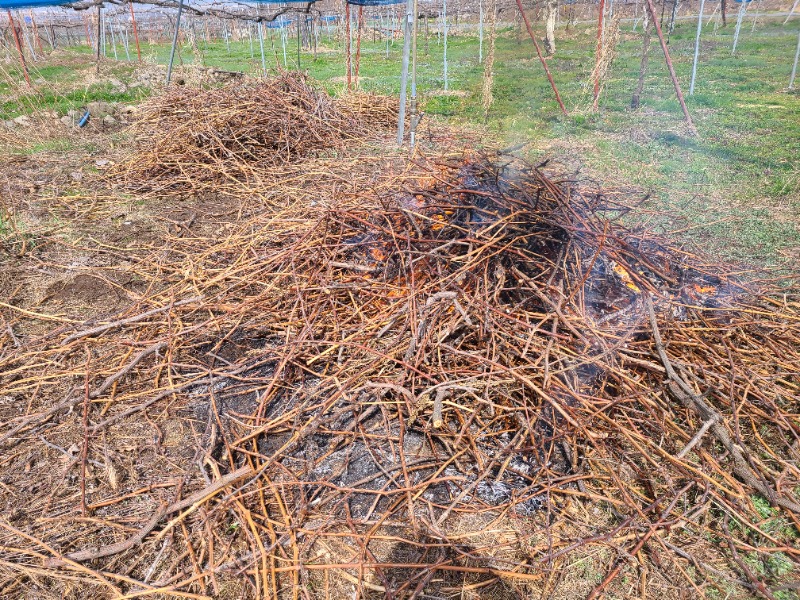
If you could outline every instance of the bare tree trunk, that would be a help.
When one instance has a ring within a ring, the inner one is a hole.
[[[727,0],[721,0],[721,11],[722,23],[723,27],[727,26]]]
[[[546,34],[544,42],[545,50],[548,55],[553,55],[556,49],[555,42],[555,29],[556,19],[558,12],[558,0],[547,0],[545,5],[546,23]]]
[[[648,65],[648,56],[651,37],[651,26],[646,20],[643,29],[643,37],[642,52],[639,75],[636,89],[632,97],[631,104],[631,109],[638,109],[640,105],[640,98],[642,93]]]

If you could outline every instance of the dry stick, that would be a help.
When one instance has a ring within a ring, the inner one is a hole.
[[[666,383],[669,390],[686,408],[693,411],[705,421],[712,421],[710,427],[712,432],[718,440],[730,454],[734,463],[733,471],[747,484],[764,496],[772,505],[779,506],[800,515],[800,505],[793,501],[778,496],[777,492],[766,485],[758,476],[749,465],[741,448],[732,440],[729,433],[722,423],[722,415],[694,392],[691,388],[675,371],[668,357],[659,331],[651,297],[646,293],[644,300],[647,309],[657,351],[668,376]]]
[[[524,11],[520,0],[516,0],[517,6],[527,29],[529,35],[534,44],[538,57],[544,69],[550,84],[554,92],[557,101],[564,115],[569,115],[562,101],[556,86],[539,46],[528,19]]]
[[[701,428],[686,445],[676,456],[678,459],[683,459],[702,438],[708,430],[716,421],[713,417],[704,422],[703,426]]]
[[[660,25],[656,17],[655,10],[652,0],[646,0],[648,9],[661,45],[676,94],[682,109],[686,121],[692,134],[697,136],[697,131],[688,110],[674,69],[668,49],[666,45]]]
[[[177,501],[165,508],[159,509],[147,523],[137,533],[123,541],[100,548],[82,550],[65,555],[66,559],[76,562],[83,562],[109,556],[123,552],[140,543],[149,533],[153,531],[163,517],[169,514],[199,505],[226,487],[254,473],[250,466],[244,466],[216,481],[183,500]],[[59,566],[63,561],[59,559],[52,559],[46,562],[46,566]]]
[[[88,444],[89,438],[88,421],[90,402],[89,384],[90,380],[89,370],[91,354],[88,348],[86,350],[86,367],[84,385],[83,418],[82,416],[83,441],[80,455],[81,467],[80,496],[81,515],[85,518],[87,514],[86,503],[86,470],[88,454]]]
[[[197,302],[203,299],[199,296],[194,297],[183,300],[130,317],[99,326],[73,334],[64,339],[60,345],[64,346],[76,340],[91,336],[125,325],[138,322],[156,314],[168,311],[173,308]]]
[[[158,351],[169,345],[165,342],[160,342],[150,346],[139,353],[124,367],[116,373],[108,377],[101,386],[89,394],[89,398],[94,399],[98,397],[117,381],[131,370],[144,358],[150,354]]]

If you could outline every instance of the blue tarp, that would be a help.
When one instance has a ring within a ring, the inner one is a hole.
[[[405,0],[347,0],[348,3],[352,5],[363,6],[383,6],[390,5],[401,4],[405,3]]]
[[[26,8],[51,7],[63,5],[69,3],[65,0],[0,0],[0,10],[4,11],[8,9],[12,10]]]

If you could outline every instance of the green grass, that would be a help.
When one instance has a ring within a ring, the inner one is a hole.
[[[797,36],[796,27],[782,27],[780,20],[760,20],[753,32],[749,16],[742,29],[736,56],[731,56],[733,25],[715,30],[713,23],[704,29],[696,93],[686,100],[701,136],[688,138],[657,39],[651,45],[649,70],[639,111],[629,110],[630,98],[638,73],[641,49],[640,31],[632,32],[632,23],[624,21],[615,60],[596,115],[589,111],[591,96],[588,84],[594,56],[593,25],[586,23],[557,31],[557,53],[548,63],[571,116],[561,115],[529,39],[512,30],[503,30],[497,40],[493,105],[485,125],[492,140],[508,146],[527,141],[534,161],[554,155],[569,163],[577,163],[606,185],[638,188],[651,194],[645,206],[667,213],[648,222],[666,232],[682,230],[681,238],[728,257],[764,265],[779,263],[783,255],[800,249],[800,95],[786,91]],[[426,43],[424,26],[419,40],[418,87],[426,117],[461,124],[483,124],[481,89],[483,72],[475,35],[451,35],[448,43],[449,87],[462,95],[443,95],[443,46],[432,31]],[[258,39],[235,42],[199,42],[197,56],[188,43],[182,46],[176,62],[260,74],[261,66]],[[63,93],[46,92],[39,98],[0,103],[0,118],[8,118],[21,111],[47,107],[61,113],[93,100],[135,102],[150,92],[146,88],[120,94],[107,85],[95,84]],[[399,92],[401,41],[389,46],[366,35],[361,52],[360,87],[391,95]],[[328,51],[302,53],[301,65],[331,93],[341,93],[345,71],[342,41],[322,35],[321,44]],[[688,94],[695,26],[689,19],[678,24],[669,45],[679,79]],[[284,60],[277,31],[266,32],[266,63],[271,73]],[[39,67],[38,75],[54,83],[74,84],[74,75],[57,66]],[[165,64],[169,54],[169,44],[142,45],[147,60]],[[296,40],[290,35],[287,41],[288,67],[297,68]],[[90,65],[89,48],[74,48],[73,56]],[[131,69],[120,46],[116,74]]]

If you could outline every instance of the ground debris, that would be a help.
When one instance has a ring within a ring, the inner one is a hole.
[[[138,302],[102,322],[57,324],[44,336],[19,339],[0,356],[1,440],[8,457],[2,499],[18,508],[2,526],[2,588],[19,589],[39,577],[124,594],[190,593],[205,597],[289,597],[300,588],[343,598],[351,593],[449,596],[468,589],[491,590],[492,597],[539,594],[569,557],[605,556],[580,594],[612,590],[629,557],[650,565],[650,581],[683,578],[698,591],[721,581],[751,591],[779,587],[789,570],[754,573],[740,558],[797,561],[792,545],[798,485],[800,306],[796,298],[765,284],[745,284],[726,266],[684,253],[645,231],[625,229],[614,217],[628,207],[574,184],[560,186],[543,171],[507,155],[421,150],[412,157],[311,157],[359,134],[357,113],[307,89],[302,77],[290,76],[255,86],[226,88],[226,105],[199,100],[191,129],[180,115],[194,106],[197,92],[172,91],[145,110],[144,123],[157,128],[175,120],[135,171],[131,162],[113,176],[179,189],[195,180],[212,187],[222,176],[253,188],[269,165],[309,161],[270,193],[286,198],[218,233],[170,233],[161,250],[143,257],[134,268],[146,287]],[[281,88],[287,95],[279,109],[265,102]],[[723,428],[735,452],[719,440]]]

